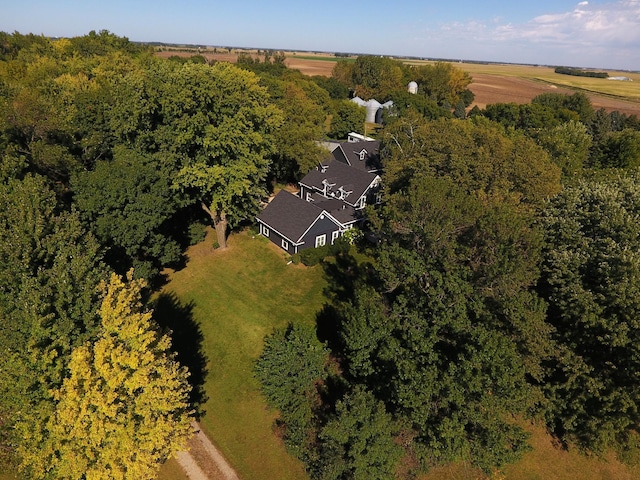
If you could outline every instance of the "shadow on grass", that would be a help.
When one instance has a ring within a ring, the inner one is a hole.
[[[154,305],[154,319],[162,329],[170,330],[173,350],[177,353],[177,357],[181,364],[187,367],[190,373],[189,379],[192,389],[190,396],[190,400],[198,419],[204,415],[203,407],[207,399],[204,384],[207,372],[207,359],[204,352],[202,331],[193,316],[194,303],[183,304],[174,293],[166,293],[162,292],[157,298]]]

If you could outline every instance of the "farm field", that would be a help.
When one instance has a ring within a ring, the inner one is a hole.
[[[507,64],[458,63],[454,65],[469,73],[473,79],[470,89],[475,95],[474,105],[483,108],[492,103],[528,103],[537,95],[551,92],[572,94],[577,91],[581,91],[588,95],[596,109],[603,108],[608,111],[618,110],[629,115],[640,115],[640,73],[608,71],[611,76],[628,76],[631,82],[555,74],[553,67]],[[319,75],[330,76],[334,65],[341,58],[325,53],[295,52],[286,52],[285,62],[289,68],[297,69],[308,75]],[[238,49],[231,52],[218,52],[207,51],[201,54],[210,60],[236,62]],[[182,55],[186,56],[195,54],[176,51],[164,51],[157,54],[166,58],[171,55]],[[431,63],[426,61],[406,60],[415,65]],[[258,54],[256,49],[245,52]]]

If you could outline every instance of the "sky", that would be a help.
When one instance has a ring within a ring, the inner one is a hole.
[[[325,1],[285,0],[99,0],[0,0],[0,31],[41,34],[56,37],[71,37],[105,29],[134,41],[314,51],[355,53],[565,66],[640,71],[640,0],[591,0],[587,1],[545,0],[437,0],[379,0]]]

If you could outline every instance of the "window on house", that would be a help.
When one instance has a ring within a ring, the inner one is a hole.
[[[289,246],[289,242],[284,239],[282,239],[281,242],[281,247],[286,250],[288,250]]]
[[[339,236],[340,232],[338,231],[334,231],[333,233],[332,231],[331,244],[333,245],[335,241]]]
[[[312,200],[312,194],[311,192],[307,192],[306,195],[306,200],[307,202],[311,202]]]
[[[316,237],[315,242],[315,246],[316,248],[319,247],[326,245],[326,234],[324,234]]]
[[[262,234],[267,237],[269,237],[269,233],[270,233],[268,228],[264,225],[262,225]]]
[[[367,154],[366,150],[363,149],[359,154],[360,161],[361,160],[365,160],[366,152]]]

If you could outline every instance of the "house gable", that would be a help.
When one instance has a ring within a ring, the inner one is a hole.
[[[315,246],[315,237],[325,234],[329,244],[334,232],[340,232],[346,228],[329,213],[311,202],[307,202],[299,197],[283,190],[278,194],[256,218],[262,235],[266,236],[274,243],[290,253],[295,253],[301,249]]]
[[[356,169],[372,173],[377,173],[381,171],[382,167],[379,153],[380,141],[374,141],[342,142],[332,153],[335,160],[348,165]]]

